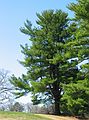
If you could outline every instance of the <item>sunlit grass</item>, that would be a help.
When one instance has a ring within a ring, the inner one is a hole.
[[[5,120],[3,119],[8,120],[6,119],[10,120],[8,119],[13,120],[52,120],[38,115],[28,113],[16,112],[6,112],[0,111],[0,120],[2,119]]]

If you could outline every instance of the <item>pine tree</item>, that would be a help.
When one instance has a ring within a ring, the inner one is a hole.
[[[71,83],[67,85],[64,85],[64,91],[65,91],[64,95],[62,99],[64,101],[62,101],[64,105],[64,109],[67,108],[65,112],[67,111],[68,112],[72,114],[79,115],[85,115],[83,114],[88,113],[89,115],[89,63],[86,64],[84,65],[85,64],[81,65],[81,67],[79,73],[77,75],[76,80],[77,78],[76,83]],[[77,0],[77,3],[71,3],[68,7],[69,9],[73,11],[75,16],[74,20],[77,24],[78,27],[76,32],[75,35],[75,40],[73,41],[76,41],[76,49],[79,49],[77,56],[78,54],[78,60],[79,62],[77,63],[80,63],[85,60],[89,60],[89,23],[88,25],[89,21],[89,0]]]
[[[25,27],[20,29],[22,33],[23,33],[29,36],[29,40],[30,40],[32,44],[30,47],[27,43],[24,48],[21,44],[22,49],[22,53],[25,55],[24,61],[19,62],[24,65],[27,69],[27,75],[22,75],[22,78],[17,78],[13,75],[10,81],[16,88],[16,90],[18,90],[16,94],[19,96],[21,96],[27,93],[31,92],[32,96],[32,100],[34,104],[40,103],[41,101],[43,102],[47,102],[54,103],[55,105],[55,114],[60,114],[61,112],[61,107],[60,109],[61,104],[61,100],[64,90],[63,92],[62,83],[67,84],[75,80],[78,70],[76,66],[77,62],[77,59],[70,61],[71,58],[76,58],[77,56],[76,52],[77,53],[78,51],[73,47],[72,42],[75,46],[76,42],[73,41],[75,37],[74,38],[74,34],[77,28],[75,23],[69,23],[68,14],[65,13],[60,10],[55,10],[57,11],[52,10],[48,10],[44,11],[40,14],[37,13],[38,20],[36,21],[37,25],[36,27],[33,27],[31,23],[27,20],[25,24]]]
[[[76,22],[78,22],[79,27],[78,38],[80,36],[85,37],[83,36],[88,37],[89,35],[89,31],[88,33],[89,29],[89,23],[88,25],[89,21],[89,0],[77,0],[77,3],[71,3],[68,7],[70,10],[74,12],[75,17],[74,18]]]

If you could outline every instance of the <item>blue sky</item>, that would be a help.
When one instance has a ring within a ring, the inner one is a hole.
[[[28,42],[28,36],[26,36],[20,32],[19,28],[24,26],[24,22],[28,19],[35,25],[36,16],[36,12],[40,13],[44,10],[49,9],[54,9],[54,10],[58,9],[62,9],[64,11],[69,13],[69,17],[70,16],[74,15],[65,7],[71,2],[75,2],[77,0],[31,0],[0,0],[0,69],[2,69],[9,70],[9,71],[17,76],[19,76],[23,73],[25,73],[25,70],[23,66],[19,64],[18,60],[22,60],[24,56],[21,53],[20,43],[21,44],[23,45]]]

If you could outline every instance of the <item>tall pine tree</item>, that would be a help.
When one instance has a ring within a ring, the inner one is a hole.
[[[73,47],[72,43],[76,45],[76,42],[73,43],[74,37],[75,39],[74,34],[76,30],[76,24],[74,23],[69,23],[68,15],[60,10],[55,10],[57,11],[51,10],[47,10],[42,12],[42,14],[37,14],[38,20],[36,21],[37,25],[36,27],[33,27],[31,23],[27,20],[25,24],[25,27],[20,29],[22,33],[26,34],[29,36],[29,40],[30,40],[32,44],[30,47],[27,43],[25,46],[21,46],[22,48],[22,52],[25,56],[24,61],[19,62],[24,65],[27,69],[27,75],[22,75],[22,78],[17,78],[13,75],[10,81],[16,88],[17,92],[15,93],[19,96],[23,96],[25,93],[31,92],[32,94],[32,100],[35,105],[41,101],[44,102],[51,102],[55,104],[55,114],[60,114],[61,112],[60,105],[61,107],[61,100],[64,90],[63,92],[62,83],[67,84],[75,80],[78,70],[76,67],[77,61],[76,59],[71,62],[70,61],[71,58],[76,58],[76,49],[74,48]]]

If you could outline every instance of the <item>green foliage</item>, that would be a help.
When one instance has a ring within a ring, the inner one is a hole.
[[[36,22],[37,23],[37,27],[33,27],[31,23],[27,19],[26,23],[23,24],[26,26],[20,29],[22,33],[29,35],[29,41],[31,41],[32,45],[30,46],[27,44],[24,46],[21,45],[22,49],[22,53],[25,55],[24,60],[20,62],[27,69],[27,73],[26,75],[22,75],[22,78],[17,78],[13,75],[10,81],[14,85],[16,89],[16,93],[15,94],[20,97],[21,96],[29,92],[31,92],[32,96],[32,100],[34,104],[37,104],[41,102],[50,102],[55,103],[55,114],[60,114],[60,107],[58,106],[62,106],[62,111],[66,107],[67,112],[71,113],[72,114],[80,114],[88,108],[89,107],[84,107],[88,105],[87,102],[86,97],[88,94],[88,88],[86,84],[85,86],[86,81],[88,81],[88,76],[87,79],[86,79],[85,75],[89,76],[88,75],[87,73],[88,67],[86,69],[83,65],[84,72],[82,69],[82,72],[78,70],[77,65],[89,57],[89,53],[88,46],[89,42],[88,33],[88,29],[83,27],[87,22],[87,18],[85,21],[85,18],[81,18],[80,12],[83,13],[80,8],[81,6],[80,4],[85,4],[85,2],[81,3],[82,1],[83,0],[79,0],[79,3],[75,4],[72,4],[68,7],[72,10],[79,13],[76,14],[76,21],[72,22],[68,19],[68,15],[60,10],[52,11],[54,10],[48,10],[44,11],[40,14],[36,13],[38,18]],[[85,10],[84,12],[87,14]]]
[[[77,83],[71,83],[67,85],[64,86],[64,89],[65,93],[62,99],[63,104],[67,107],[65,108],[68,108],[70,114],[75,115],[81,115],[88,112],[89,108],[89,80],[87,79],[83,79],[85,80],[78,80]]]
[[[77,74],[78,70],[74,68],[76,64],[75,63],[75,59],[73,62],[69,62],[68,59],[77,56],[75,53],[69,51],[71,50],[72,51],[73,50],[73,46],[68,46],[69,42],[72,42],[74,39],[75,38],[73,34],[74,34],[77,28],[75,23],[69,23],[68,15],[60,10],[55,10],[57,11],[52,10],[48,10],[44,11],[40,14],[36,13],[38,18],[36,22],[37,23],[37,27],[32,27],[32,23],[27,20],[24,27],[20,29],[22,33],[29,35],[30,38],[29,39],[32,43],[32,45],[30,46],[26,44],[25,47],[21,45],[22,49],[22,52],[24,55],[25,56],[24,61],[19,62],[24,65],[27,69],[27,75],[23,75],[22,78],[17,78],[14,76],[12,76],[11,81],[11,82],[16,88],[16,90],[20,90],[15,93],[19,96],[25,95],[23,94],[30,92],[31,92],[33,96],[33,102],[38,103],[41,101],[47,102],[48,100],[56,103],[58,107],[59,108],[54,108],[58,110],[55,110],[56,114],[59,114],[60,111],[59,106],[61,97],[62,89],[61,83],[65,83],[67,84],[74,79],[75,74]],[[76,71],[75,73],[73,72]]]
[[[67,85],[63,85],[64,89],[64,94],[61,100],[62,104],[62,108],[65,113],[68,113],[74,115],[80,115],[89,114],[89,63],[87,64],[81,65],[81,69],[77,75],[76,78],[76,82],[70,83]],[[77,0],[77,3],[72,3],[67,7],[74,12],[75,16],[74,20],[78,23],[77,24],[78,27],[75,33],[75,40],[71,42],[68,43],[67,46],[72,45],[74,46],[75,45],[74,49],[76,48],[77,50],[75,54],[77,54],[78,60],[79,64],[80,63],[84,60],[88,60],[89,58],[89,23],[88,25],[89,21],[89,0]]]
[[[16,96],[17,98],[22,96],[31,91],[32,87],[30,87],[30,84],[28,80],[25,75],[22,75],[22,79],[23,78],[22,80],[19,76],[18,80],[13,74],[10,79],[9,79],[12,85],[13,84],[15,88],[15,91],[13,92]]]
[[[80,25],[79,28],[78,33],[77,31],[78,37],[80,36],[84,37],[85,35],[86,37],[89,36],[89,31],[88,33],[89,29],[89,23],[88,25],[89,21],[89,0],[77,0],[77,3],[72,3],[67,7],[74,12],[75,16],[75,20],[80,23],[78,24]]]

